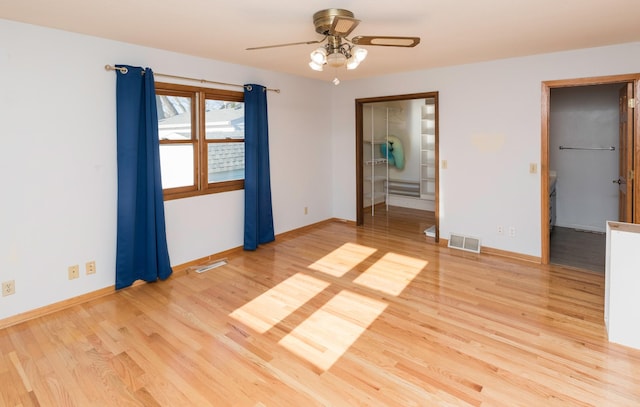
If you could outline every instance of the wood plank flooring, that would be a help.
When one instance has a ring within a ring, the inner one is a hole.
[[[337,220],[279,236],[276,242],[262,246],[256,251],[228,255],[228,264],[204,273],[185,273],[163,282],[141,285],[0,331],[0,406],[469,406],[640,406],[640,351],[608,343],[603,322],[603,275],[485,255],[475,255],[436,246],[422,232],[424,218],[412,223],[404,210],[395,215],[392,210],[358,227]],[[393,215],[405,219],[394,230]]]

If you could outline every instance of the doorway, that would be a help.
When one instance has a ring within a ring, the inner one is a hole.
[[[606,220],[619,220],[618,185],[611,182],[618,177],[620,145],[619,140],[619,91],[626,83],[608,84],[557,88],[551,89],[550,106],[550,134],[549,173],[553,181],[550,186],[550,209],[552,218],[550,222],[550,263],[580,268],[604,273],[606,249]]]
[[[370,218],[388,216],[392,210],[411,210],[417,225],[425,230],[415,231],[439,241],[438,224],[438,92],[423,93],[370,98],[356,100],[356,184],[357,224],[362,225],[366,216]],[[423,221],[429,220],[430,224],[423,228]]]
[[[605,220],[615,220],[633,222],[638,220],[638,180],[630,176],[640,161],[634,159],[633,145],[640,145],[637,141],[638,114],[633,93],[637,94],[639,74],[547,82],[543,82],[542,119],[541,200],[542,208],[542,264],[554,263],[603,272],[605,249]],[[588,123],[591,119],[591,127],[597,127],[608,121],[603,127],[608,135],[593,130]],[[578,105],[587,105],[582,112]]]

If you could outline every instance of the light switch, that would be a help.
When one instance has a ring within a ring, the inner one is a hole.
[[[536,174],[537,172],[537,164],[535,163],[530,163],[530,165],[529,170],[530,174]]]

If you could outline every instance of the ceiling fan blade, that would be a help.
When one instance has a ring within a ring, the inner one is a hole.
[[[335,16],[332,23],[330,30],[330,34],[335,36],[344,37],[348,35],[357,27],[360,22],[360,20],[351,17],[341,16]]]
[[[315,44],[323,42],[326,38],[326,35],[323,39],[319,40],[308,41],[298,42],[288,43],[273,45],[254,47],[246,48],[246,50],[252,50],[267,49],[271,48],[284,47],[298,45],[302,45]]]
[[[405,37],[383,36],[358,36],[351,39],[352,44],[363,45],[382,46],[405,47],[414,47],[420,43],[420,37]]]

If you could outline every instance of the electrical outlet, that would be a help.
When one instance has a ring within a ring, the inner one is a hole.
[[[11,281],[6,281],[2,283],[2,297],[11,295],[15,293],[15,281],[13,280],[9,280]]]
[[[85,266],[86,275],[95,274],[96,272],[96,265],[95,261],[90,261],[86,263]]]
[[[79,265],[72,265],[74,266],[69,266],[68,271],[68,279],[70,280],[79,278]]]
[[[516,228],[514,226],[510,226],[508,231],[509,237],[516,237]]]
[[[503,226],[498,226],[497,228],[497,232],[499,235],[503,235],[504,234],[504,230]]]
[[[304,209],[304,214],[307,215],[308,213],[308,207],[305,206]]]

